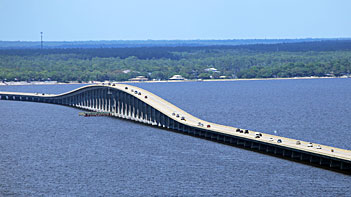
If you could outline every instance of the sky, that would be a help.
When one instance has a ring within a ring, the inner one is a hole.
[[[168,40],[215,39],[257,39],[314,38],[351,38],[351,0],[93,0],[0,0],[0,41],[39,41],[41,31],[45,41],[73,41],[96,40]]]

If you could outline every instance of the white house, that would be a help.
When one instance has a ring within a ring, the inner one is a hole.
[[[185,80],[185,78],[184,78],[180,75],[175,75],[170,78],[168,79],[173,80]]]

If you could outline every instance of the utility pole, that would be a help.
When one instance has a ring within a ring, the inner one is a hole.
[[[43,49],[43,32],[40,32],[41,36],[41,49]]]

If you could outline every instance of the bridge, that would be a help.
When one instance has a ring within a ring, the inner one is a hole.
[[[0,100],[24,101],[56,104],[68,106],[96,112],[108,112],[112,116],[154,126],[181,133],[213,141],[247,149],[302,163],[337,171],[347,174],[351,174],[351,151],[334,147],[297,140],[228,126],[221,125],[199,119],[152,93],[143,89],[129,85],[111,83],[113,84],[91,85],[86,86],[61,94],[28,93],[10,92],[0,92]]]

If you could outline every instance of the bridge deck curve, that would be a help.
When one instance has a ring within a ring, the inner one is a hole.
[[[10,96],[18,96],[23,97],[27,96],[34,97],[51,99],[64,97],[94,88],[107,88],[111,90],[117,90],[129,94],[152,107],[174,121],[192,128],[206,130],[227,136],[237,137],[241,139],[246,139],[253,143],[264,144],[268,146],[285,148],[284,150],[300,151],[304,153],[311,153],[309,154],[340,160],[344,162],[351,163],[351,151],[334,147],[318,144],[313,144],[313,147],[310,147],[310,142],[300,141],[300,144],[295,143],[299,140],[263,133],[260,138],[256,138],[257,132],[248,130],[248,134],[237,132],[237,128],[229,126],[225,126],[200,119],[184,111],[176,106],[154,94],[141,88],[130,85],[122,84],[113,84],[109,85],[90,85],[79,88],[66,93],[58,94],[46,94],[30,93],[8,92],[0,92],[1,99]],[[186,119],[182,121],[181,116]],[[282,142],[277,142],[279,138]],[[179,113],[179,117],[175,116]],[[207,125],[211,125],[208,128]]]

